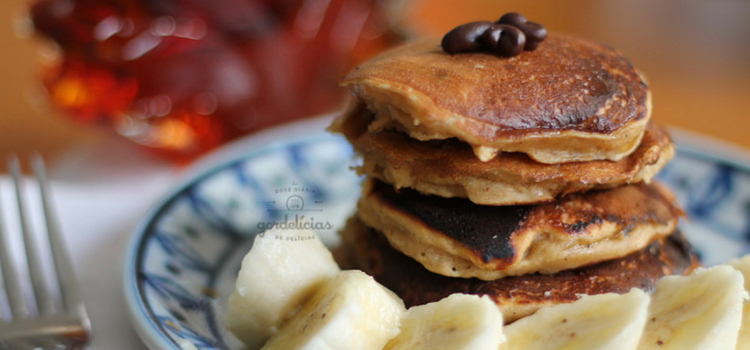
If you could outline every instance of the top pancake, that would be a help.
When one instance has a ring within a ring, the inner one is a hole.
[[[491,160],[499,151],[526,153],[535,160],[544,163],[560,163],[601,159],[618,160],[632,152],[638,144],[650,116],[650,93],[643,79],[629,62],[613,49],[569,36],[551,34],[536,50],[511,58],[503,58],[485,53],[469,53],[450,55],[441,50],[437,39],[418,42],[394,49],[366,62],[348,74],[342,83],[376,114],[376,122],[371,125],[371,131],[387,128],[396,128],[419,140],[444,139],[456,137],[472,146],[476,155],[483,161]]]

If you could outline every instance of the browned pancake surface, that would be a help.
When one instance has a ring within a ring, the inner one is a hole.
[[[646,103],[648,88],[633,66],[614,49],[580,39],[552,33],[537,49],[509,59],[486,53],[447,54],[442,51],[437,40],[402,47],[364,63],[348,75],[343,82],[345,86],[362,79],[379,79],[407,86],[426,95],[437,107],[448,110],[477,122],[481,127],[476,130],[481,137],[493,138],[499,135],[515,135],[527,131],[570,130],[600,133],[610,133],[633,121],[647,117]]]
[[[407,306],[419,305],[437,301],[453,293],[487,295],[495,301],[503,312],[506,322],[511,322],[531,314],[543,306],[573,302],[583,295],[591,295],[607,293],[626,293],[632,288],[639,288],[651,293],[656,282],[665,275],[688,273],[700,265],[698,259],[683,236],[678,232],[650,244],[645,248],[624,257],[550,275],[532,274],[488,281],[447,277],[430,272],[417,262],[392,248],[382,234],[363,225],[357,218],[350,220],[342,235],[347,246],[354,254],[356,262],[360,268],[371,274],[381,283],[403,298]]]
[[[421,262],[428,270],[448,276],[463,277],[475,277],[487,280],[536,272],[551,273],[629,254],[642,248],[652,241],[669,234],[674,230],[682,213],[671,194],[667,190],[656,184],[639,184],[620,187],[610,190],[571,194],[553,202],[531,205],[497,206],[480,206],[462,198],[447,198],[423,195],[413,190],[403,189],[397,192],[392,186],[376,180],[366,180],[363,189],[363,196],[359,204],[359,217],[369,226],[383,232],[395,248]]]
[[[632,152],[638,145],[650,115],[650,94],[645,82],[629,62],[614,50],[604,46],[564,35],[553,34],[536,50],[511,58],[502,58],[486,53],[447,54],[441,51],[438,40],[427,40],[405,45],[369,60],[348,74],[342,84],[376,113],[376,122],[369,126],[371,130],[395,128],[406,132],[412,137],[422,140],[457,138],[471,145],[477,157],[484,161],[491,160],[500,151],[526,153],[539,162],[553,164],[601,159],[618,160]]]

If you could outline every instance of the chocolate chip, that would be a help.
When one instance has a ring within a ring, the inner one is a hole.
[[[507,13],[500,18],[495,24],[502,24],[511,25],[521,30],[526,37],[526,43],[524,49],[528,51],[532,51],[547,37],[547,30],[541,25],[537,23],[528,21],[524,16],[518,13]]]
[[[524,33],[519,29],[511,25],[499,24],[493,24],[482,36],[482,40],[486,47],[492,52],[500,56],[512,57],[518,55],[523,51],[526,40]]]
[[[481,39],[483,35],[493,24],[488,21],[478,21],[464,24],[453,29],[443,37],[441,44],[443,50],[448,53],[451,54],[466,52],[480,51],[483,46]]]
[[[520,54],[523,50],[532,51],[546,38],[547,32],[544,27],[536,23],[528,21],[525,17],[517,13],[509,13],[504,15],[495,24],[486,21],[472,22],[456,27],[444,36],[441,45],[444,51],[450,54],[469,52],[490,52],[500,56],[511,57]]]

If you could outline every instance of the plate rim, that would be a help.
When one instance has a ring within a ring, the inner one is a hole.
[[[196,184],[230,165],[294,142],[319,138],[327,135],[324,130],[338,113],[333,113],[284,124],[256,133],[248,135],[221,147],[201,157],[179,174],[173,186],[149,207],[131,232],[125,248],[121,264],[121,280],[127,311],[131,325],[147,347],[152,350],[182,350],[182,348],[162,332],[146,305],[138,290],[136,270],[139,265],[140,248],[147,232],[155,220],[177,196]],[[683,129],[670,126],[669,131],[675,143],[677,151],[715,162],[726,164],[750,174],[750,151],[726,141]]]
[[[668,131],[674,142],[678,152],[685,152],[697,156],[710,159],[716,162],[725,163],[749,173],[750,173],[750,150],[744,148],[740,146],[709,135],[702,134],[686,129],[673,126],[668,126]]]

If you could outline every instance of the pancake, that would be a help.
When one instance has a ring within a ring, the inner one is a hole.
[[[469,198],[474,203],[485,205],[499,205],[520,204],[551,200],[569,193],[597,189],[605,189],[643,181],[647,182],[674,156],[674,147],[666,130],[650,123],[638,148],[630,155],[616,162],[603,160],[552,165],[539,163],[522,153],[501,153],[488,162],[482,162],[472,155],[472,150],[468,145],[455,139],[446,140],[418,141],[401,132],[386,130],[378,132],[367,132],[367,126],[373,119],[373,114],[361,106],[350,113],[338,119],[330,129],[344,134],[363,159],[363,165],[357,170],[361,174],[367,174],[400,188],[412,188],[422,193],[440,196]]]
[[[553,164],[604,159],[619,160],[633,152],[638,145],[650,117],[650,92],[644,80],[630,63],[613,49],[577,38],[552,33],[537,49],[511,58],[502,58],[486,53],[466,53],[450,55],[441,50],[439,39],[426,40],[402,46],[380,55],[364,63],[348,74],[341,83],[376,114],[376,120],[370,126],[371,131],[396,128],[419,140],[457,138],[471,145],[477,157],[484,161],[490,160],[500,151],[525,153],[538,162]]]
[[[567,195],[558,201],[533,205],[501,206],[479,206],[466,199],[422,195],[413,190],[403,189],[397,192],[392,186],[373,179],[366,179],[358,206],[359,216],[366,225],[384,233],[393,247],[423,264],[430,271],[447,276],[489,280],[538,272],[548,274],[626,255],[641,249],[654,240],[673,232],[682,213],[671,194],[657,183],[629,185],[609,190]]]
[[[683,236],[678,232],[651,243],[645,248],[621,258],[550,275],[534,274],[488,281],[447,277],[432,273],[415,261],[392,248],[381,233],[366,227],[356,218],[352,218],[342,232],[342,239],[352,258],[360,268],[400,296],[408,307],[437,301],[454,293],[487,295],[497,304],[507,324],[532,314],[542,307],[575,301],[582,295],[591,295],[607,293],[626,293],[632,288],[639,288],[652,293],[655,284],[662,276],[674,274],[687,274],[699,265],[698,259]]]

